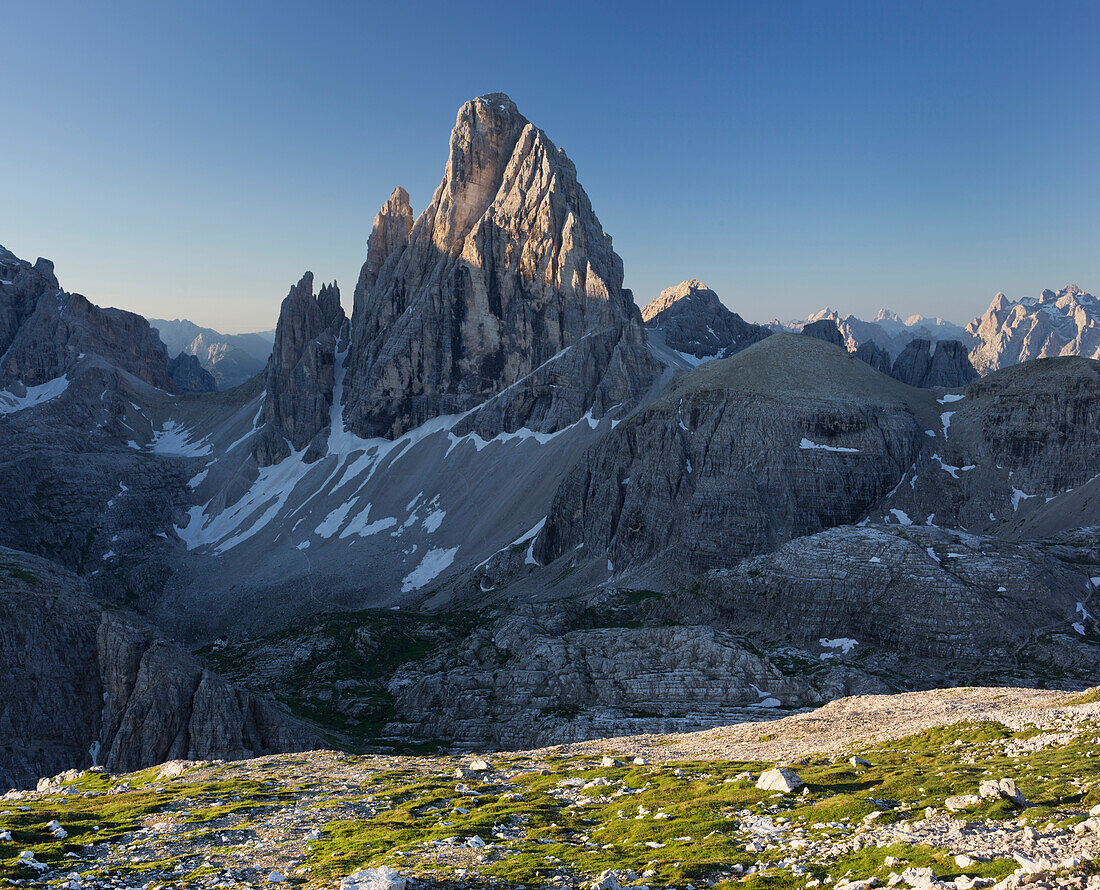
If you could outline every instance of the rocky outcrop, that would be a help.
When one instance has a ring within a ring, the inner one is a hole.
[[[395,717],[384,731],[391,737],[442,738],[473,748],[535,747],[616,735],[686,731],[767,717],[780,700],[793,707],[853,692],[882,692],[888,688],[878,680],[847,668],[821,672],[811,680],[786,674],[755,647],[733,633],[703,625],[663,626],[616,626],[616,616],[603,615],[603,626],[585,626],[584,616],[557,605],[525,609],[472,635],[462,648],[397,670],[388,686],[395,699]],[[638,614],[620,614],[622,622],[637,623]]]
[[[890,372],[893,377],[908,385],[925,388],[952,388],[966,385],[979,378],[969,360],[966,348],[960,341],[938,341],[933,354],[931,341],[916,338],[909,343],[895,361]]]
[[[409,216],[405,194],[396,191],[378,217],[356,294],[344,400],[346,425],[360,436],[395,437],[435,416],[465,412],[498,397],[464,422],[460,432],[475,430],[487,436],[525,426],[543,432],[562,429],[590,411],[597,417],[636,398],[657,372],[645,346],[641,320],[629,291],[622,289],[623,267],[576,177],[575,167],[544,133],[526,120],[507,96],[492,93],[464,104],[457,115],[444,177],[430,204],[405,237]]]
[[[34,311],[17,331],[0,365],[0,378],[9,389],[12,385],[36,386],[65,375],[85,356],[95,355],[148,384],[170,392],[175,391],[163,346],[144,317],[122,310],[95,306],[82,295],[60,292],[40,299]]]
[[[1087,677],[1100,665],[1100,652],[1084,638],[1099,629],[1094,619],[1083,618],[1077,604],[1084,596],[1086,612],[1092,613],[1086,576],[1037,547],[932,527],[844,526],[790,542],[773,553],[755,557],[735,567],[712,572],[705,578],[703,599],[716,605],[716,624],[774,642],[789,641],[834,658],[847,653],[864,660],[878,651],[912,665],[920,663],[921,686],[968,682],[979,668],[990,676],[1082,674]],[[1081,633],[1072,626],[1083,621]]]
[[[844,340],[835,321],[831,319],[822,319],[808,324],[803,327],[800,333],[805,336],[812,337],[843,348]]]
[[[196,356],[185,353],[181,353],[168,361],[168,373],[177,392],[190,393],[212,392],[216,390],[216,383],[214,377],[203,368]]]
[[[667,289],[642,309],[642,317],[648,332],[660,331],[667,346],[681,353],[700,359],[729,356],[767,336],[772,332],[758,325],[747,323],[723,304],[716,293],[697,280],[687,280]]]
[[[653,404],[639,411],[612,430],[564,480],[533,551],[543,565],[569,553],[574,560],[607,554],[615,571],[674,552],[677,566],[696,570],[730,564],[748,555],[770,550],[793,538],[858,520],[897,484],[919,453],[935,406],[931,394],[921,395],[880,374],[836,346],[808,337],[783,334],[770,337],[731,358],[710,362],[674,380]]]
[[[855,357],[888,376],[891,372],[892,362],[889,352],[877,345],[873,341],[869,340],[860,344],[854,352]]]
[[[260,466],[270,465],[295,452],[305,451],[305,461],[315,460],[323,454],[331,421],[336,360],[340,338],[345,335],[346,318],[340,303],[339,289],[336,284],[324,285],[315,297],[313,290],[313,273],[307,271],[282,302],[273,350],[266,371],[266,393],[262,412],[263,427],[253,446],[253,453]]]
[[[0,356],[10,347],[19,328],[33,313],[40,298],[46,295],[55,296],[60,290],[52,262],[40,257],[33,266],[0,246]]]
[[[926,430],[926,445],[921,455],[874,515],[892,523],[931,523],[978,532],[991,531],[1017,523],[1041,505],[1049,512],[1076,496],[1076,491],[1100,472],[1100,445],[1094,433],[1100,423],[1100,362],[1072,357],[1033,360],[997,371],[937,400],[938,419]],[[1078,502],[1074,510],[1088,506]]]
[[[1002,293],[997,294],[984,315],[973,320],[965,329],[973,340],[970,357],[975,366],[982,374],[1031,359],[1064,355],[1074,355],[1090,358],[1100,358],[1100,299],[1080,289],[1074,284],[1056,291],[1046,289],[1038,298],[1028,297],[1012,302]]]
[[[112,771],[131,770],[176,758],[238,758],[319,747],[322,742],[311,730],[264,702],[226,683],[207,669],[202,662],[164,640],[140,620],[103,609],[83,593],[81,580],[48,562],[14,551],[0,548],[0,672],[6,679],[0,718],[0,787],[27,786],[39,777],[99,763]]]

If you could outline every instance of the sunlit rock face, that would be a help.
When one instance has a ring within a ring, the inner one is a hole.
[[[442,182],[428,207],[412,225],[407,193],[397,189],[377,216],[355,296],[344,399],[346,423],[357,435],[395,437],[435,416],[465,412],[494,399],[462,422],[462,429],[489,435],[525,427],[548,433],[574,423],[590,411],[595,418],[633,402],[657,372],[645,345],[641,319],[629,290],[622,288],[623,267],[577,179],[574,163],[503,94],[495,93],[465,103],[459,111]]]
[[[1100,358],[1100,299],[1072,284],[1057,291],[1046,289],[1038,298],[1027,297],[1013,303],[1002,292],[996,295],[985,314],[971,322],[966,329],[974,341],[970,357],[977,370],[984,373],[1031,359],[1064,355],[1077,355],[1089,358]]]

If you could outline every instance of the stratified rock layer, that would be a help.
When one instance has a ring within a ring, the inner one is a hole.
[[[885,377],[836,346],[799,335],[777,334],[730,358],[711,362],[675,380],[654,404],[637,412],[608,434],[563,481],[535,549],[543,564],[579,548],[594,555],[606,550],[617,569],[675,551],[677,564],[697,569],[730,564],[747,555],[770,550],[792,538],[858,520],[890,490],[920,452],[924,427],[933,399]]]

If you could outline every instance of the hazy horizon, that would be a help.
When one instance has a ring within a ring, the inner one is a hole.
[[[454,115],[464,100],[502,90],[573,159],[594,208],[624,262],[626,283],[640,306],[683,278],[699,278],[750,322],[804,317],[827,306],[868,319],[882,308],[965,323],[983,312],[998,290],[1015,299],[1073,283],[1093,292],[1100,287],[1100,173],[1094,160],[1100,113],[1090,66],[1100,9],[1087,3],[928,4],[913,8],[855,2],[836,12],[809,3],[784,8],[708,3],[670,14],[667,5],[557,6],[553,17],[492,2],[464,20],[443,4],[377,9],[343,2],[316,9],[274,3],[259,17],[247,3],[170,9],[136,3],[17,3],[5,11],[13,40],[0,60],[14,137],[0,142],[0,163],[9,174],[0,193],[0,243],[27,259],[49,256],[65,289],[154,318],[185,318],[228,334],[271,329],[283,297],[305,270],[339,282],[348,311],[374,214],[396,184],[407,188],[419,215],[441,179]]]

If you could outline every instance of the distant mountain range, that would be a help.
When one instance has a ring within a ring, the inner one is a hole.
[[[854,352],[861,344],[870,341],[896,358],[913,339],[939,340],[966,340],[966,332],[963,327],[940,318],[931,318],[920,315],[912,315],[904,318],[897,313],[885,308],[880,310],[872,321],[867,321],[850,314],[843,315],[835,309],[825,308],[804,319],[781,322],[776,318],[766,324],[769,329],[799,332],[806,326],[818,321],[833,320],[840,331],[846,348]]]
[[[196,356],[201,366],[214,377],[219,391],[239,385],[262,371],[270,354],[274,338],[274,331],[237,334],[223,334],[210,328],[202,327],[187,319],[164,320],[160,319],[149,319],[150,326],[155,329],[173,357],[183,353]]]

